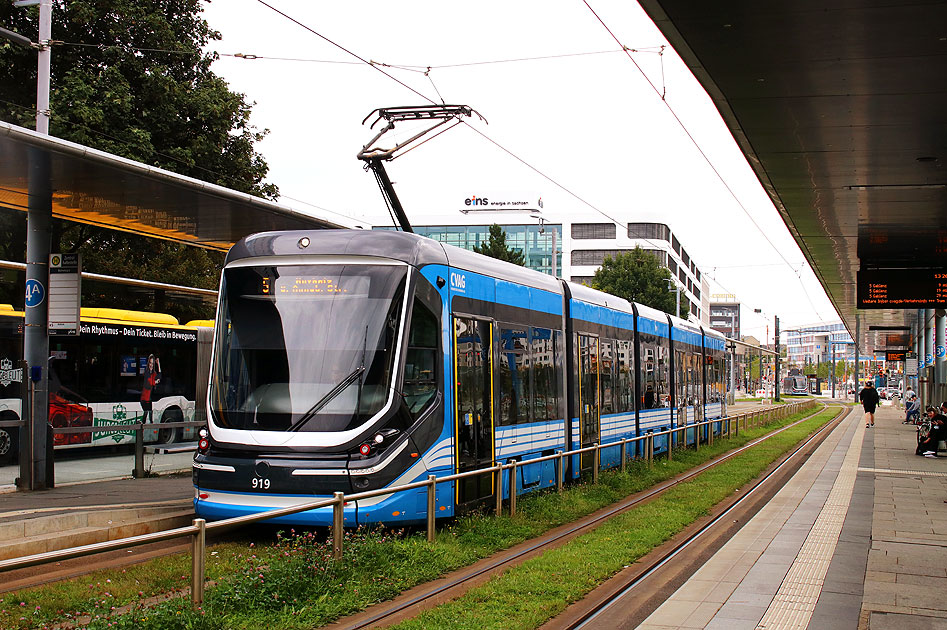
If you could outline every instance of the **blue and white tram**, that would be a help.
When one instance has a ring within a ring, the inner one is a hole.
[[[520,492],[555,484],[554,463],[529,461],[557,451],[610,442],[695,420],[697,407],[707,419],[723,415],[723,338],[651,308],[404,232],[335,230],[257,234],[238,242],[228,254],[222,278],[207,411],[209,434],[194,459],[195,511],[204,518],[221,519],[295,504],[340,491],[349,494],[517,461],[516,484]],[[414,490],[345,505],[345,525],[418,522],[426,518],[426,490]],[[494,497],[492,474],[437,486],[437,516],[453,516],[460,508]],[[288,523],[331,524],[331,510],[324,508],[279,519]],[[568,474],[573,479],[592,464],[592,456],[571,458]],[[603,465],[617,464],[618,448],[603,451]],[[509,478],[499,490],[508,497]]]

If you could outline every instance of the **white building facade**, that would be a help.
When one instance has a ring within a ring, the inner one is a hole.
[[[709,285],[694,261],[667,225],[660,223],[628,223],[546,222],[542,224],[534,218],[525,220],[522,214],[502,213],[489,217],[470,213],[437,225],[412,225],[415,233],[471,250],[488,238],[489,224],[497,223],[507,232],[507,246],[525,251],[527,266],[545,273],[555,272],[557,276],[576,282],[588,284],[606,256],[612,256],[640,247],[655,256],[663,267],[668,269],[679,294],[680,314],[682,318],[710,326],[710,304]],[[378,226],[374,229],[396,229],[386,226]]]

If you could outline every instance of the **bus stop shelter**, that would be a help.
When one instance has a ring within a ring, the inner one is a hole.
[[[341,228],[345,226],[299,212],[293,208],[12,125],[0,121],[0,207],[31,213],[27,239],[46,239],[46,256],[49,252],[49,220],[53,217],[224,251],[242,237],[261,231]],[[48,331],[46,327],[46,300],[31,303],[31,290],[38,286],[44,296],[49,279],[47,259],[43,256],[27,261],[27,288],[24,305],[26,314],[24,337],[47,349],[27,364],[20,377],[31,380],[31,441],[20,446],[27,451],[28,470],[21,470],[22,487],[40,490],[53,482],[46,479],[48,391],[43,355],[48,355]]]

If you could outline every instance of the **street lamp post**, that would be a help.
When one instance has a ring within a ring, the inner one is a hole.
[[[672,279],[667,280],[669,290],[674,290],[676,294],[676,317],[680,319],[680,291],[681,287]]]

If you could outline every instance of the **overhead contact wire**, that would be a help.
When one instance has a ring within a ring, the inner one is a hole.
[[[626,51],[627,56],[665,105],[668,110],[733,199],[767,242],[786,264],[795,272],[795,268],[775,245],[767,234],[755,220],[740,200],[678,115],[667,101],[662,91],[657,88],[634,58]],[[590,5],[587,0],[582,0],[589,10],[613,39],[621,46],[620,41],[611,29]],[[814,313],[821,319],[821,314],[815,306],[802,280],[801,275],[797,275],[801,287]]]

